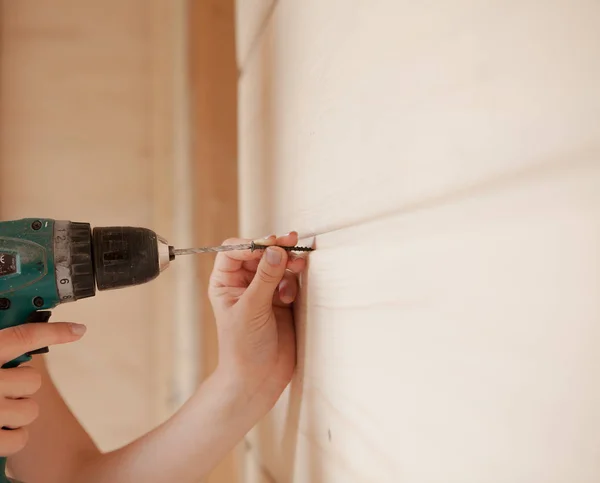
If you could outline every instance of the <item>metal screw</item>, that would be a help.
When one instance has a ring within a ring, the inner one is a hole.
[[[0,310],[7,310],[9,309],[11,305],[11,301],[9,299],[5,298],[0,298]]]
[[[37,230],[41,229],[42,225],[42,222],[38,220],[37,220],[33,222],[31,226],[33,230]]]
[[[39,297],[35,297],[33,301],[34,306],[39,308],[43,306],[44,304],[44,300],[43,298],[38,296]]]
[[[283,249],[289,252],[291,251],[300,252],[309,252],[314,250],[312,247],[296,246],[291,247],[278,245],[273,245]],[[250,251],[259,250],[263,250],[268,248],[268,245],[263,245],[252,242],[250,245]]]

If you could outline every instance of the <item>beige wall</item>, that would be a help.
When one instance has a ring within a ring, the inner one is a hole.
[[[246,482],[343,483],[597,482],[600,478],[600,358],[596,343],[600,338],[600,286],[598,248],[600,240],[600,31],[597,27],[600,5],[596,1],[515,2],[485,1],[434,2],[281,0],[277,1],[238,1],[240,197],[241,235],[252,237],[295,229],[316,239],[298,308],[299,368],[290,389],[271,414],[246,438]]]
[[[119,224],[149,227],[171,239],[177,231],[172,219],[175,203],[173,191],[176,156],[174,135],[176,75],[175,55],[179,2],[130,0],[97,1],[55,0],[51,2],[2,2],[2,43],[1,86],[0,203],[2,219],[39,216],[90,222],[94,225]],[[181,400],[173,370],[174,312],[172,297],[179,271],[175,266],[156,281],[147,285],[114,292],[98,293],[96,297],[58,308],[52,320],[71,320],[86,323],[90,330],[79,344],[52,348],[47,360],[64,397],[103,449],[115,448],[144,433],[166,417]]]

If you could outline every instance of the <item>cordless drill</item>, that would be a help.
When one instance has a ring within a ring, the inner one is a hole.
[[[234,250],[264,250],[268,246],[253,241],[247,244],[181,249],[176,249],[150,229],[145,228],[116,226],[91,228],[89,223],[29,218],[19,220],[0,222],[0,330],[22,324],[48,322],[53,308],[62,303],[75,301],[94,296],[97,289],[101,291],[143,284],[155,279],[177,256],[198,253],[210,253]],[[13,368],[31,360],[32,355],[49,352],[47,347],[41,347],[4,364],[2,369]],[[0,483],[6,483],[10,481],[6,476],[6,458],[0,455]],[[308,252],[314,249],[310,247],[280,246],[288,251]]]
[[[97,227],[92,230],[90,224],[48,219],[20,219],[20,220],[0,222],[0,330],[21,324],[47,322],[52,314],[49,310],[62,303],[75,301],[94,296],[98,287],[100,291],[142,284],[155,279],[175,257],[175,251],[165,240],[149,229],[132,227]],[[31,360],[32,355],[49,352],[47,347],[43,347],[23,355],[1,367],[13,368]],[[2,457],[0,461],[0,483],[10,482],[5,473],[6,458]],[[1,428],[5,432],[11,429]]]

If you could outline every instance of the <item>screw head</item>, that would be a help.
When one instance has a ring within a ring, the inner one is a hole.
[[[37,220],[33,222],[31,226],[33,230],[37,230],[41,229],[42,225],[42,222],[38,220]]]
[[[33,299],[33,303],[35,307],[39,308],[43,306],[44,304],[44,300],[43,298],[38,296]]]
[[[0,298],[0,310],[7,310],[9,309],[11,305],[11,301],[9,299],[5,298]]]

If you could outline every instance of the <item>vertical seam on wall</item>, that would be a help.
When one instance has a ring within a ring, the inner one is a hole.
[[[245,67],[252,57],[254,52],[256,49],[258,44],[274,14],[276,8],[279,4],[279,0],[273,0],[273,2],[266,14],[265,14],[259,27],[257,32],[250,43],[250,47],[247,52],[246,55],[238,69],[238,79],[242,77],[244,73]]]
[[[176,196],[174,179],[175,159],[177,149],[175,135],[175,111],[177,67],[176,44],[179,28],[178,3],[182,1],[168,2],[164,0],[153,0],[150,37],[151,47],[150,52],[153,86],[151,94],[151,105],[148,114],[154,122],[147,143],[152,149],[151,157],[153,164],[151,202],[153,209],[151,227],[160,235],[166,236],[167,240],[172,239]],[[173,335],[175,286],[177,271],[172,269],[160,277],[152,287],[151,314],[153,334],[150,356],[150,376],[152,380],[153,413],[152,428],[161,423],[172,414],[173,401],[174,355],[174,339]]]
[[[192,162],[190,154],[190,92],[188,60],[189,56],[188,23],[188,0],[177,1],[176,19],[178,27],[175,41],[174,124],[174,137],[175,141],[174,152],[174,211],[173,215],[174,231],[174,244],[192,246],[193,240],[193,191]],[[181,406],[195,391],[198,379],[199,363],[198,347],[200,338],[196,335],[198,323],[197,294],[198,287],[194,263],[183,263],[176,266],[173,318],[174,330],[173,365],[174,369],[172,395],[174,410]]]

